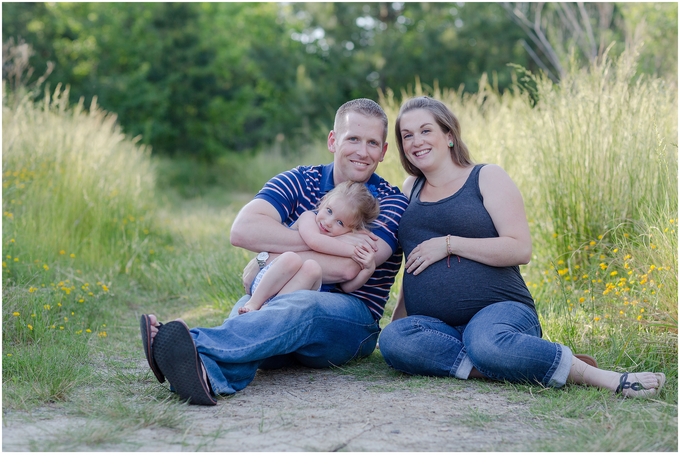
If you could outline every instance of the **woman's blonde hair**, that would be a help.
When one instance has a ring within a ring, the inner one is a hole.
[[[377,219],[380,213],[380,205],[378,200],[364,183],[350,181],[346,181],[335,186],[335,188],[326,194],[319,203],[318,209],[321,210],[334,199],[339,198],[345,199],[349,202],[348,206],[353,210],[353,220],[347,222],[352,230],[360,230],[367,229],[370,224]]]
[[[412,98],[405,102],[401,107],[395,125],[396,138],[401,164],[407,173],[414,176],[422,176],[422,172],[412,164],[407,158],[404,151],[401,133],[401,119],[404,114],[410,111],[418,109],[423,109],[427,111],[432,115],[444,134],[451,134],[453,145],[450,149],[452,161],[463,168],[472,165],[472,161],[470,157],[468,148],[461,139],[461,130],[459,121],[456,117],[445,104],[437,100],[426,96]]]

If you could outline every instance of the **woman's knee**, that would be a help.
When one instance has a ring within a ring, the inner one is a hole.
[[[381,353],[387,362],[391,365],[391,359],[399,355],[403,350],[409,334],[408,332],[412,329],[408,318],[404,318],[390,323],[383,328],[379,336],[378,342]]]

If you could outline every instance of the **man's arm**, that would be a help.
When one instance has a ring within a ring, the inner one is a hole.
[[[240,210],[232,225],[230,236],[230,241],[232,245],[254,252],[266,251],[277,253],[288,251],[300,252],[309,250],[297,231],[290,229],[283,224],[278,211],[268,202],[262,199],[253,199]]]

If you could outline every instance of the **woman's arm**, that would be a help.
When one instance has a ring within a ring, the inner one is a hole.
[[[531,258],[531,238],[522,197],[516,185],[502,168],[496,165],[486,165],[479,173],[479,184],[485,207],[491,218],[499,236],[491,238],[469,238],[450,236],[447,243],[447,237],[436,237],[425,241],[416,247],[409,255],[404,266],[408,273],[418,274],[435,262],[448,256],[459,256],[492,266],[501,267],[527,264]]]
[[[315,215],[313,211],[305,211],[298,219],[296,223],[300,236],[309,248],[317,252],[349,258],[354,255],[354,245],[342,241],[330,236],[320,233],[315,220]]]
[[[405,307],[404,296],[403,283],[402,285],[399,290],[395,307],[393,311],[391,321],[394,321],[407,316],[407,312]],[[401,281],[403,282],[403,277]]]

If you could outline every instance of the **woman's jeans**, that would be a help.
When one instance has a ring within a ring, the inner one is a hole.
[[[467,325],[452,327],[437,319],[426,316],[409,316],[395,321],[386,326],[380,335],[380,350],[387,364],[395,369],[414,375],[451,376],[467,380],[473,367],[487,378],[512,382],[537,382],[547,387],[560,387],[565,384],[571,367],[572,353],[568,347],[541,339],[541,329],[537,315],[532,308],[517,302],[500,302],[486,307],[475,314]]]
[[[276,368],[296,363],[315,368],[320,368],[343,364],[352,359],[370,355],[375,348],[380,329],[377,321],[363,302],[354,296],[338,293],[316,292],[304,290],[277,296],[261,309],[238,315],[238,309],[251,297],[246,295],[235,304],[229,317],[220,326],[213,328],[195,328],[190,331],[206,370],[214,394],[232,394],[246,387],[253,379],[258,368]]]

